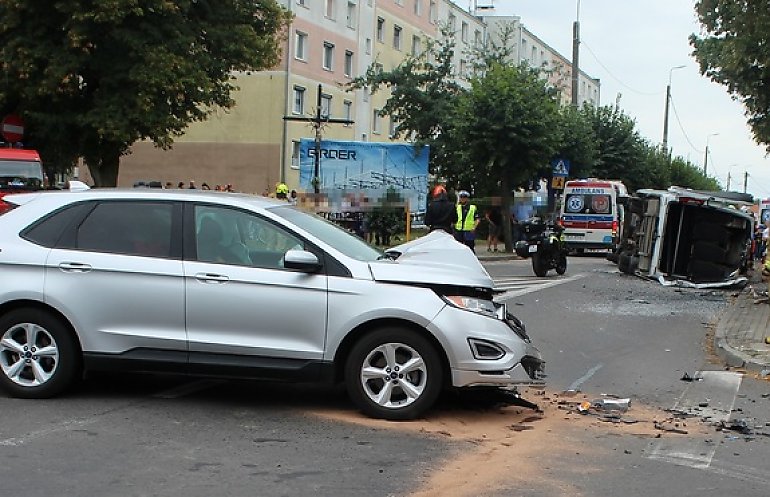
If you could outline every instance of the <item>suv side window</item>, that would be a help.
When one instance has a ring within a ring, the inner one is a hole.
[[[75,248],[83,250],[140,256],[172,258],[172,224],[174,204],[166,202],[144,202],[115,201],[99,203],[80,225],[77,229]]]
[[[55,246],[66,228],[73,222],[78,222],[92,206],[81,202],[80,204],[70,205],[51,213],[32,224],[21,233],[21,237],[35,244],[51,248]]]
[[[294,235],[261,217],[241,210],[203,205],[196,205],[194,214],[195,224],[197,260],[203,262],[221,263],[275,269],[283,269],[283,256],[289,249],[304,249],[304,243]]]

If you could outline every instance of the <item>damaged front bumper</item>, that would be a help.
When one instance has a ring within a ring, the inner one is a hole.
[[[533,356],[525,356],[520,362],[510,369],[506,370],[472,371],[466,370],[452,369],[452,384],[457,387],[500,386],[543,386],[545,383],[545,363],[541,358]]]

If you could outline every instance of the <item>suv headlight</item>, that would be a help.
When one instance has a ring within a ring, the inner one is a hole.
[[[474,297],[462,296],[452,296],[444,295],[443,298],[447,303],[457,308],[485,315],[493,318],[500,319],[499,304],[496,304],[492,301]]]

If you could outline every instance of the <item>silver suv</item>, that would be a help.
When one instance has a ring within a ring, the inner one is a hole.
[[[45,192],[5,196],[0,204],[0,279],[0,387],[13,397],[42,398],[60,394],[87,371],[119,370],[215,376],[344,382],[351,398],[366,414],[391,420],[417,417],[433,404],[443,387],[541,385],[543,362],[519,321],[493,300],[493,282],[468,248],[437,232],[384,254],[329,222],[287,204],[253,196],[194,191],[137,189]]]

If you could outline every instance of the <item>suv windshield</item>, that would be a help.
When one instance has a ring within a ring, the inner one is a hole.
[[[43,188],[43,172],[40,162],[34,161],[4,160],[0,159],[0,191],[25,190],[38,190]]]
[[[365,262],[373,261],[381,258],[383,254],[369,245],[361,239],[349,233],[331,222],[324,219],[319,216],[307,213],[293,207],[286,206],[271,209],[272,212],[311,234],[348,257]]]

